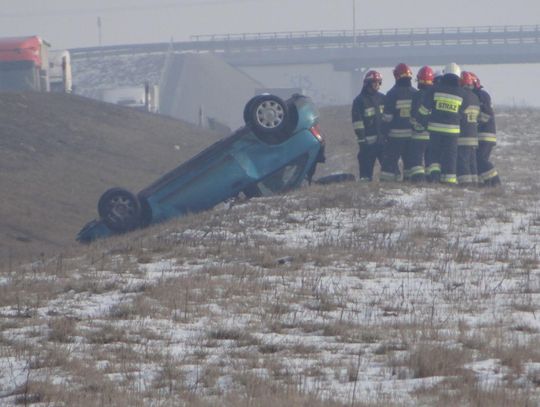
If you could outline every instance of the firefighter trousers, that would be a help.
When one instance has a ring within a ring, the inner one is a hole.
[[[476,154],[476,146],[458,146],[457,159],[457,179],[459,184],[466,185],[471,185],[476,184],[478,179],[477,175]]]
[[[359,165],[359,170],[360,180],[367,180],[371,181],[373,178],[374,166],[377,159],[382,166],[383,152],[383,148],[382,144],[378,143],[374,143],[370,144],[366,143],[361,143],[359,151],[357,157]]]
[[[493,142],[479,140],[479,144],[478,149],[476,154],[477,158],[478,174],[479,182],[484,184],[499,183],[499,179],[497,171],[495,167],[490,160],[490,157],[493,147],[497,144]]]
[[[411,138],[409,137],[388,137],[387,142],[384,147],[383,159],[381,171],[381,180],[386,181],[400,180],[401,176],[399,168],[399,160],[401,157],[403,164],[403,169],[404,175],[408,174],[410,167],[410,159],[408,155],[408,148]]]
[[[435,181],[439,181],[444,183],[453,184],[457,184],[457,166],[458,134],[452,134],[436,132],[430,132],[430,138],[429,149],[432,162],[428,168],[428,170]]]
[[[410,141],[408,148],[409,165],[410,165],[408,177],[412,182],[417,182],[425,180],[425,169],[426,159],[425,157],[427,148],[429,141],[424,139],[416,139],[413,137]]]

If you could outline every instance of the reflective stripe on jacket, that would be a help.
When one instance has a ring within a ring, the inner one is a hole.
[[[358,142],[372,144],[377,140],[377,135],[381,134],[381,117],[384,106],[385,95],[379,92],[371,93],[365,88],[363,88],[360,94],[354,99],[352,107],[352,120],[353,126]]]
[[[479,140],[491,142],[496,143],[496,132],[495,115],[492,104],[491,98],[488,92],[481,88],[479,89],[474,89],[473,92],[478,96],[480,103],[480,112],[478,128]]]
[[[461,118],[463,112],[468,105],[464,89],[459,86],[445,83],[444,82],[434,86],[426,91],[422,99],[421,105],[415,113],[417,121],[431,132],[435,132],[452,135],[459,135]]]
[[[417,90],[411,86],[407,86],[395,84],[386,95],[383,119],[385,127],[385,132],[390,137],[403,138],[412,137],[412,126],[410,121],[412,105],[412,99]]]
[[[465,88],[465,102],[467,106],[464,110],[461,120],[460,136],[458,140],[458,146],[478,146],[478,120],[480,113],[480,102],[478,97],[472,90]]]

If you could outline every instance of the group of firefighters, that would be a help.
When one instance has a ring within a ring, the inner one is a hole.
[[[383,76],[375,70],[369,70],[365,75],[361,92],[354,100],[352,108],[352,122],[359,146],[358,160],[361,180],[372,181],[375,162],[378,160],[381,168],[380,181],[408,180],[412,182],[439,182],[449,184],[495,186],[500,184],[500,178],[490,159],[491,152],[496,143],[496,132],[495,119],[490,96],[482,86],[478,77],[470,71],[462,71],[456,63],[448,63],[441,72],[436,72],[429,66],[422,67],[416,74],[418,90],[412,85],[413,73],[408,65],[401,63],[393,69],[395,84],[385,95],[379,91]],[[403,174],[399,165],[400,158],[402,162]]]

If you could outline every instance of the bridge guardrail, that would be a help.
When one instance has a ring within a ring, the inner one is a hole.
[[[352,48],[357,47],[373,48],[438,46],[473,45],[484,46],[493,45],[540,44],[540,25],[510,25],[506,26],[437,27],[382,29],[344,30],[327,30],[229,34],[221,35],[193,35],[190,41],[167,43],[113,45],[109,46],[80,48],[70,50],[74,58],[108,54],[115,55],[141,53],[162,53],[172,50],[178,52],[190,52],[246,53],[269,50]]]
[[[318,46],[322,48],[340,46],[372,47],[377,46],[385,47],[392,46],[408,46],[474,44],[482,45],[512,43],[531,43],[540,41],[540,25],[527,25],[525,26],[489,26],[467,27],[440,27],[384,29],[372,29],[352,31],[353,30],[300,31],[265,33],[248,33],[217,35],[196,35],[191,37],[193,43],[214,50],[228,51],[241,48],[249,48],[249,44],[257,44],[258,49],[282,47],[290,48],[297,47],[308,47]]]

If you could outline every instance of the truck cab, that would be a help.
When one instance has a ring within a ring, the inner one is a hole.
[[[50,89],[49,66],[49,50],[50,44],[35,35],[29,37],[18,37],[0,38],[0,91],[13,91],[17,92],[28,91],[37,91],[48,92]]]

